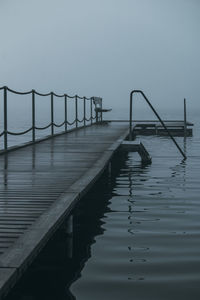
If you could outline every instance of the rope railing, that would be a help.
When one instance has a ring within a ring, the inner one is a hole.
[[[75,125],[75,129],[79,127],[79,124],[83,123],[84,128],[88,123],[92,124],[96,117],[93,113],[94,109],[93,97],[88,98],[88,97],[76,95],[72,96],[65,93],[63,94],[58,94],[54,92],[42,93],[37,91],[33,89],[29,91],[18,91],[11,89],[6,86],[2,86],[4,87],[0,87],[0,91],[3,90],[3,107],[4,113],[3,111],[4,119],[3,126],[4,128],[2,132],[0,132],[0,137],[3,137],[4,141],[4,146],[3,150],[6,151],[8,150],[8,135],[17,136],[25,134],[32,131],[32,138],[31,142],[35,143],[36,139],[36,130],[43,130],[51,128],[51,136],[54,136],[54,127],[59,128],[65,126],[64,132],[68,132],[68,125],[71,126]],[[8,130],[8,93],[19,95],[32,95],[31,99],[32,103],[32,126],[24,131],[17,132],[13,132]],[[36,95],[43,97],[50,96],[50,123],[45,126],[36,126],[36,106],[35,101]],[[55,109],[54,104],[55,98],[64,98],[64,121],[59,124],[55,123],[54,118],[54,113]],[[71,121],[68,120],[68,100],[72,100],[70,99],[74,99],[74,119]],[[82,111],[84,117],[80,118],[79,114],[79,100],[83,100],[83,104]],[[89,119],[86,115],[86,101],[89,101],[89,107],[90,113]]]
[[[74,122],[69,122],[68,120],[67,124],[69,125],[71,125],[75,124],[76,120],[72,121]]]
[[[52,124],[53,123],[49,123],[49,124],[43,127],[39,127],[35,126],[34,128],[37,130],[44,130],[49,128]]]
[[[58,128],[63,126],[65,123],[65,121],[59,124],[53,123],[54,126]]]
[[[34,128],[32,127],[24,131],[20,132],[13,132],[7,131],[7,134],[12,135],[21,135],[25,134],[29,132]]]

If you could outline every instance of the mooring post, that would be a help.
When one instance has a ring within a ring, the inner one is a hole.
[[[187,124],[186,109],[186,100],[184,97],[184,137],[188,136],[187,135]]]
[[[35,92],[36,91],[32,90],[32,141],[34,144],[35,140]]]
[[[4,150],[7,150],[7,145],[8,147],[7,140],[7,88],[5,85],[4,90]]]

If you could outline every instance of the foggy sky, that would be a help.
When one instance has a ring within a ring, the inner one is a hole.
[[[182,105],[184,96],[190,102],[190,106],[198,107],[199,103],[200,47],[200,0],[194,0],[54,0],[0,0],[0,86],[5,85],[17,90],[28,90],[33,88],[42,92],[54,91],[60,93],[78,94],[82,96],[103,96],[106,107],[128,107],[129,94],[132,89],[142,89],[157,107]]]

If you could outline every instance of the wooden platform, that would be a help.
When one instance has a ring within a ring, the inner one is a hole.
[[[138,135],[168,135],[168,134],[159,121],[138,121],[140,122],[135,121],[134,124],[134,134]],[[164,121],[165,124],[167,128],[173,136],[184,136],[184,121]],[[186,136],[192,136],[193,133],[192,128],[193,124],[187,121]]]
[[[76,203],[87,190],[102,173],[114,152],[119,146],[128,133],[128,124],[109,123],[102,125],[95,125],[53,138],[40,143],[16,150],[0,156],[0,299],[8,292],[21,276],[28,266],[33,260],[68,214]]]
[[[160,122],[161,121],[155,120],[134,120],[132,126],[133,124],[133,134],[136,135],[154,135],[167,136],[168,134]],[[170,132],[173,136],[184,136],[184,121],[180,120],[163,120],[164,123]],[[192,136],[193,134],[193,129],[194,124],[190,122],[187,122],[186,135],[187,136]],[[125,123],[129,123],[129,120],[107,120],[107,122],[115,122],[120,123],[118,122]]]

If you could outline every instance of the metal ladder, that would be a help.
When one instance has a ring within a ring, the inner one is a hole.
[[[157,117],[160,122],[176,146],[183,157],[185,161],[187,158],[185,154],[180,147],[174,138],[171,134],[166,126],[160,117],[157,112],[152,105],[144,93],[140,90],[132,90],[130,94],[130,113],[129,130],[129,140],[132,141],[132,121],[133,123],[132,116],[132,111],[133,103],[132,105],[133,99],[133,94],[140,93],[143,97],[147,103],[150,107],[151,109]]]

